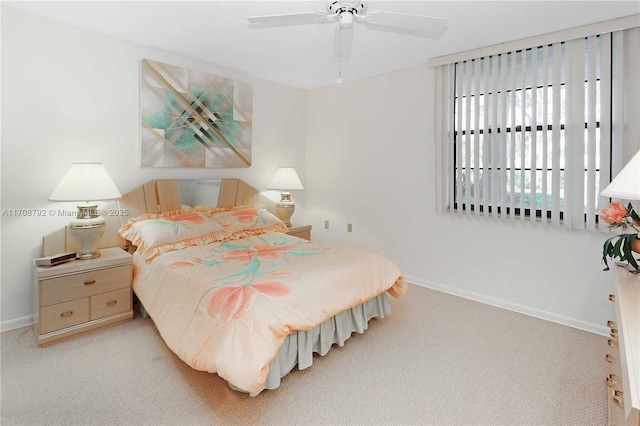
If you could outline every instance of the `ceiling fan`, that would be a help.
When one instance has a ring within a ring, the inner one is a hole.
[[[248,17],[249,23],[255,26],[276,26],[314,24],[319,24],[338,21],[339,28],[350,29],[354,22],[362,23],[371,29],[404,33],[419,36],[439,38],[446,29],[447,19],[420,15],[385,11],[369,10],[365,1],[331,0],[326,0],[326,11],[321,11]]]
[[[369,10],[365,1],[326,0],[326,11],[321,11],[248,17],[250,27],[260,28],[312,24],[337,23],[334,47],[334,57],[338,62],[349,61],[353,39],[353,22],[362,24],[371,29],[398,33],[421,37],[438,38],[442,36],[446,30],[447,19],[413,14],[374,10]],[[341,70],[337,82],[341,82]]]

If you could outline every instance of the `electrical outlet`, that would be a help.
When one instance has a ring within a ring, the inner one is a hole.
[[[327,229],[329,229],[329,220],[325,220],[324,224],[324,228]]]
[[[352,232],[352,225],[353,224],[349,223],[347,225],[347,232]]]

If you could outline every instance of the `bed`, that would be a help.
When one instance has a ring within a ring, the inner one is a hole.
[[[182,360],[195,369],[218,374],[235,390],[254,396],[266,389],[276,389],[280,384],[280,379],[295,368],[304,369],[312,365],[314,352],[324,356],[334,344],[342,346],[353,332],[364,333],[371,318],[381,318],[390,313],[387,295],[402,297],[407,289],[404,278],[396,266],[382,255],[364,248],[323,245],[287,234],[287,228],[268,208],[268,200],[261,199],[258,191],[240,180],[222,180],[217,207],[203,206],[189,207],[181,204],[176,182],[170,180],[154,181],[124,196],[120,208],[131,209],[129,217],[115,220],[105,234],[133,252],[134,267],[133,290],[168,347]]]

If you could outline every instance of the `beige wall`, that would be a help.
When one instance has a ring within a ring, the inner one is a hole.
[[[25,14],[2,6],[2,95],[1,196],[2,208],[60,208],[46,199],[72,161],[103,161],[122,193],[152,178],[240,177],[263,190],[279,165],[294,165],[301,176],[306,190],[295,194],[297,204],[296,221],[313,225],[313,239],[330,243],[345,243],[372,247],[396,261],[412,282],[603,334],[611,308],[608,299],[610,275],[601,271],[600,256],[604,234],[551,228],[543,225],[437,215],[434,208],[433,75],[429,68],[422,67],[313,91],[305,92],[264,81],[224,68]],[[254,113],[253,166],[248,169],[145,169],[139,167],[138,114],[139,60],[146,58],[254,82]],[[66,224],[67,217],[32,218],[3,216],[1,224],[1,318],[3,330],[31,322],[30,260],[39,254],[42,236]],[[346,232],[348,222],[353,225],[353,233]],[[330,228],[325,230],[323,221],[329,220]]]
[[[396,261],[411,282],[599,333],[606,333],[606,319],[610,317],[611,304],[606,300],[610,290],[610,273],[602,272],[600,257],[605,235],[597,232],[573,231],[535,224],[437,214],[435,210],[434,81],[433,71],[426,66],[311,92],[307,99],[306,155],[307,159],[306,218],[314,227],[314,240],[358,244],[374,248]],[[347,223],[353,223],[353,233],[346,232]],[[323,229],[325,220],[331,221],[329,230]]]
[[[304,183],[304,92],[178,55],[135,44],[38,17],[3,6],[2,11],[1,43],[2,67],[1,199],[2,209],[75,209],[75,205],[48,202],[48,196],[73,161],[95,161],[103,163],[122,193],[154,178],[240,177],[260,190],[265,189],[277,168],[282,165],[294,165]],[[250,168],[228,169],[156,169],[139,167],[139,64],[143,57],[221,76],[252,82],[254,92],[253,163]],[[1,221],[1,320],[3,329],[29,324],[31,320],[31,259],[40,255],[42,236],[64,226],[69,218],[54,216],[44,217],[20,217],[2,216]],[[304,218],[304,193],[296,194],[299,206],[295,217]]]

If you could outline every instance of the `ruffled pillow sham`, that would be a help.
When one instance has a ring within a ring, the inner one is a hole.
[[[131,219],[119,229],[119,234],[125,239],[130,241],[132,245],[137,246],[137,251],[143,255],[146,260],[150,260],[162,253],[187,247],[209,243],[226,239],[232,234],[230,225],[226,225],[218,219],[210,216],[207,208],[197,209],[183,209],[157,214],[147,214]]]
[[[177,210],[159,214],[146,214],[131,219],[119,229],[119,234],[133,245],[137,247],[137,251],[148,261],[163,253],[192,246],[212,243],[218,241],[234,240],[250,236],[259,235],[270,232],[288,232],[287,226],[279,219],[261,206],[246,205],[226,208],[212,208],[204,206],[198,206],[194,208]]]
[[[269,232],[288,232],[287,226],[277,217],[260,206],[246,205],[248,206],[236,206],[224,209],[213,209],[212,217],[230,226],[229,231],[232,233],[228,239],[237,239],[255,235],[260,235]]]

